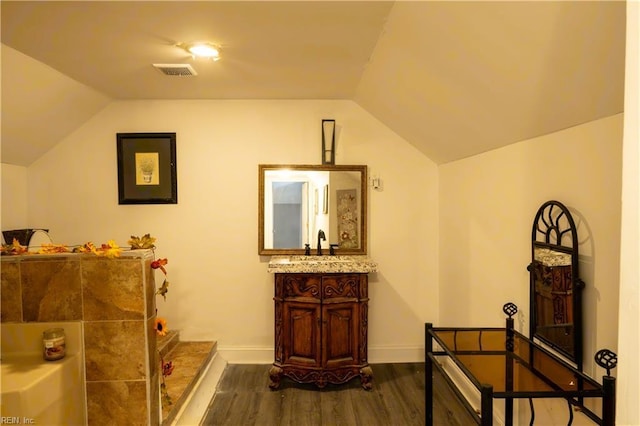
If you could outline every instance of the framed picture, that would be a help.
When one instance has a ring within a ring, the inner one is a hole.
[[[176,140],[176,133],[117,133],[118,188],[119,204],[177,204]]]

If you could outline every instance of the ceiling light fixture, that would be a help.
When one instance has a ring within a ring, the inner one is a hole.
[[[194,59],[198,57],[203,58],[211,59],[214,61],[220,60],[219,49],[210,43],[204,42],[197,43],[182,43],[177,46],[185,50],[192,55]]]

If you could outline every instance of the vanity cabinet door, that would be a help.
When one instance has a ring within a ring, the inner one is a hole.
[[[297,365],[313,367],[321,365],[320,353],[321,341],[321,311],[319,303],[294,302],[290,301],[284,304],[283,315],[284,329],[284,346],[283,350],[284,358],[284,362]]]
[[[351,302],[343,302],[345,303],[327,304],[323,305],[322,314],[322,322],[323,326],[322,331],[323,338],[322,343],[322,365],[327,368],[333,368],[342,366],[353,365],[358,362],[358,323],[358,308],[356,304]]]
[[[358,300],[360,284],[360,276],[356,274],[333,274],[322,276],[322,337],[322,365],[327,368],[331,368],[352,365],[358,362],[358,349],[359,307]]]

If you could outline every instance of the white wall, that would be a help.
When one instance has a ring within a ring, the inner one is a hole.
[[[27,167],[12,165],[3,163],[0,164],[2,188],[1,189],[1,216],[0,225],[2,230],[20,229],[27,228]],[[36,223],[33,227],[40,227]]]
[[[606,118],[441,166],[440,171],[440,320],[442,326],[503,326],[505,316],[502,312],[503,303],[515,302],[519,309],[515,327],[528,336],[529,300],[529,276],[526,267],[530,263],[532,223],[538,208],[547,200],[557,200],[568,206],[576,223],[579,242],[580,275],[587,285],[583,293],[584,339],[584,372],[598,379],[606,372],[593,363],[593,355],[601,348],[617,349],[620,242],[622,140],[623,114]],[[560,416],[566,416],[566,410],[560,406]]]
[[[125,101],[111,104],[28,168],[28,223],[49,227],[54,242],[70,244],[101,243],[113,238],[123,247],[131,235],[150,233],[157,238],[157,257],[168,257],[169,289],[166,302],[158,298],[158,314],[167,318],[169,328],[180,329],[184,340],[217,339],[221,353],[231,362],[273,362],[273,277],[265,271],[268,258],[257,255],[257,171],[259,163],[319,164],[321,160],[321,118],[337,119],[337,164],[368,164],[370,173],[379,175],[385,186],[379,191],[369,189],[369,255],[379,262],[380,272],[370,276],[369,361],[421,361],[423,344],[423,321],[438,319],[437,247],[438,235],[437,202],[437,166],[351,101]],[[117,205],[116,132],[177,132],[178,205]]]
[[[622,193],[623,207],[622,212],[619,334],[619,365],[617,371],[618,382],[617,425],[640,425],[640,364],[637,359],[640,348],[640,173],[640,104],[640,82],[638,77],[640,73],[640,2],[630,0],[627,4],[627,32],[625,84],[625,112],[622,178]]]
[[[586,282],[584,303],[586,354],[595,353],[595,347],[616,347],[619,268],[622,124],[624,119],[621,114],[440,166],[440,212],[441,322],[445,325],[465,324],[474,325],[503,325],[502,304],[511,300],[519,306],[520,329],[528,332],[528,272],[525,267],[530,263],[531,231],[533,219],[539,206],[547,200],[555,199],[566,205],[572,213],[578,229],[581,278]]]

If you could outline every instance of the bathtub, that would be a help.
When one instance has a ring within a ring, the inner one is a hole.
[[[0,410],[2,418],[20,424],[81,425],[86,423],[83,366],[82,354],[74,338],[79,332],[80,324],[66,323],[31,323],[29,324],[2,324],[2,350],[0,362]],[[72,341],[67,340],[67,348],[71,347],[64,358],[54,361],[44,361],[41,350],[42,331],[53,326],[62,326]]]

